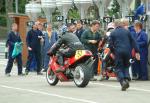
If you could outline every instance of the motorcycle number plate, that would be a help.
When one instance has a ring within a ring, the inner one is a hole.
[[[75,59],[79,59],[80,58],[84,55],[85,55],[85,51],[83,50],[77,50],[75,55]]]

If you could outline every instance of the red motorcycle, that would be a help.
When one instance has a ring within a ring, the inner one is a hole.
[[[101,42],[99,44],[99,49],[100,53],[98,54],[99,58],[100,59],[102,63],[101,68],[102,66],[102,69],[100,73],[102,77],[101,80],[106,79],[107,80],[111,77],[116,77],[115,71],[114,67],[115,67],[114,61],[115,57],[114,55],[108,47],[109,43],[108,45],[107,40],[106,38],[103,38]]]
[[[91,77],[91,73],[92,71],[91,67],[94,61],[93,62],[92,53],[90,51],[86,50],[77,50],[75,56],[74,56],[70,58],[64,58],[64,64],[65,72],[61,72],[57,73],[56,70],[61,67],[60,66],[57,62],[57,57],[55,55],[51,56],[50,62],[49,63],[49,67],[46,73],[47,82],[52,86],[54,86],[58,83],[59,79],[61,82],[71,81],[75,81],[73,82],[75,83],[77,87],[85,87],[87,86],[89,82]]]
[[[114,55],[108,47],[106,47],[106,49],[105,47],[103,51],[100,55],[99,53],[100,60],[102,61],[102,70],[101,75],[102,73],[103,79],[104,79],[108,80],[110,76],[111,77],[116,77],[115,71],[114,66],[115,68],[114,59],[115,59]]]

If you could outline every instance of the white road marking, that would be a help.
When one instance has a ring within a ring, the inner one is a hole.
[[[64,99],[69,100],[80,102],[85,103],[98,103],[93,101],[82,99],[76,98],[63,96],[61,95],[48,93],[46,92],[39,91],[28,89],[18,88],[5,85],[0,85],[0,87],[10,89],[21,91],[30,92],[30,93],[39,94],[51,96]]]
[[[91,84],[93,84],[103,86],[115,88],[119,88],[121,86],[111,85],[110,85],[102,83],[95,83],[91,82]]]

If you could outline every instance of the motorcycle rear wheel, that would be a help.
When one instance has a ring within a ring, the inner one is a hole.
[[[58,83],[59,80],[55,74],[50,67],[49,67],[46,73],[46,78],[49,85],[54,86]]]
[[[77,66],[74,71],[74,83],[75,83],[77,87],[86,87],[88,84],[90,80],[90,76],[91,77],[89,68],[83,64],[81,64]]]

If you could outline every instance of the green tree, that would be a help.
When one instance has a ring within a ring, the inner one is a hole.
[[[119,18],[120,14],[120,6],[117,0],[112,0],[109,5],[108,8],[108,12],[109,16],[114,17],[117,19]]]
[[[25,13],[25,8],[26,0],[18,0],[18,9],[19,13]]]
[[[88,8],[87,18],[89,19],[93,19],[91,20],[95,19],[99,19],[99,12],[97,11],[99,11],[97,6],[94,2],[94,4]]]
[[[141,4],[141,0],[135,0],[135,9],[137,9]]]
[[[79,11],[74,2],[68,12],[68,17],[67,15],[68,19],[80,19],[80,16]]]
[[[56,16],[60,16],[61,14],[61,13],[57,7],[56,7],[53,13],[52,14],[52,21],[54,22],[58,21],[56,19]]]
[[[5,8],[5,0],[0,0],[0,14],[2,14],[6,13]]]

